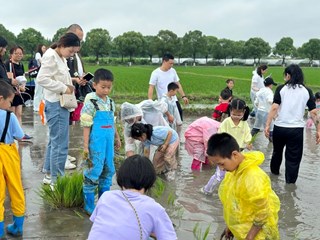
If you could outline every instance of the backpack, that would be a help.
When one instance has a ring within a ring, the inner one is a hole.
[[[29,78],[36,78],[38,74],[40,67],[38,64],[38,61],[34,58],[33,58],[29,61],[28,66],[28,70]]]

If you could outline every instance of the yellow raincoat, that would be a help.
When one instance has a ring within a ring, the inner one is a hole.
[[[252,226],[254,224],[262,227],[255,239],[258,240],[266,239],[275,240],[280,239],[278,229],[278,212],[280,209],[280,201],[278,197],[272,189],[269,177],[259,166],[264,160],[264,156],[262,152],[256,152],[243,153],[244,159],[235,171],[227,173],[219,189],[219,196],[224,208],[224,217],[226,224],[237,240],[245,239],[247,234]]]

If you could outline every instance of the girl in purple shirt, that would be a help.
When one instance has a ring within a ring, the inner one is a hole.
[[[171,221],[164,208],[153,199],[144,194],[153,186],[156,179],[156,174],[153,166],[151,162],[148,158],[138,155],[133,155],[124,161],[117,174],[117,182],[121,190],[106,191],[100,198],[95,209],[90,218],[93,223],[93,225],[89,234],[88,240],[92,239],[96,240],[105,239],[137,240],[148,239],[151,235],[156,237],[159,240],[176,240],[177,237]]]

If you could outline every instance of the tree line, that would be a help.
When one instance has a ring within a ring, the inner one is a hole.
[[[112,38],[107,30],[102,28],[95,28],[87,32],[81,51],[82,56],[94,56],[97,62],[102,57],[117,57],[122,59],[127,58],[131,61],[135,58],[149,58],[151,63],[151,58],[162,56],[165,52],[170,52],[177,58],[192,58],[194,62],[199,58],[222,60],[238,58],[243,59],[254,59],[254,64],[259,63],[261,58],[274,54],[282,58],[282,64],[285,64],[287,58],[308,58],[311,64],[313,60],[320,60],[320,39],[311,39],[300,47],[295,48],[291,37],[283,37],[272,48],[268,42],[259,37],[255,37],[251,38],[246,41],[236,41],[224,38],[220,39],[214,36],[207,36],[198,30],[186,32],[183,37],[179,37],[174,32],[167,30],[160,30],[156,36],[147,35],[143,36],[140,32],[130,31],[116,37]],[[66,32],[66,28],[59,28],[51,39],[45,39],[41,33],[33,28],[22,29],[17,36],[0,24],[0,35],[6,38],[9,42],[9,46],[18,45],[22,46],[27,54],[34,54],[38,44],[44,44],[49,46],[56,41]]]

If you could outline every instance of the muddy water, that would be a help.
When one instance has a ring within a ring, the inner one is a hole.
[[[24,239],[86,239],[91,226],[90,221],[81,209],[53,210],[49,209],[36,194],[41,184],[43,176],[40,172],[43,162],[47,140],[47,128],[40,123],[37,115],[33,113],[31,108],[24,108],[23,127],[26,133],[34,137],[33,143],[19,143],[19,150],[22,157],[22,175],[26,196],[27,208]],[[320,154],[320,147],[315,145],[314,140],[315,130],[305,130],[305,143],[303,159],[301,165],[299,177],[296,185],[286,185],[284,178],[284,164],[281,168],[281,173],[279,177],[270,176],[273,188],[281,200],[281,209],[279,215],[279,227],[281,239],[320,239]],[[200,172],[194,172],[190,171],[191,159],[186,152],[182,142],[179,153],[179,160],[181,165],[175,182],[167,184],[165,193],[159,201],[165,206],[175,225],[179,239],[195,239],[192,231],[197,222],[203,233],[207,227],[211,227],[208,239],[218,239],[225,226],[222,214],[221,204],[216,193],[210,197],[202,195],[198,190],[203,186],[213,173],[214,169],[208,168],[204,169]],[[72,126],[70,133],[70,154],[78,158],[81,156],[82,132],[79,126]],[[254,144],[254,148],[265,153],[266,159],[261,167],[269,174],[269,163],[272,152],[272,146],[261,133]],[[193,121],[196,117],[187,117],[184,126]],[[11,212],[6,210],[6,222],[10,221]],[[9,202],[6,200],[6,209],[9,209]],[[117,188],[116,183],[112,188]]]

